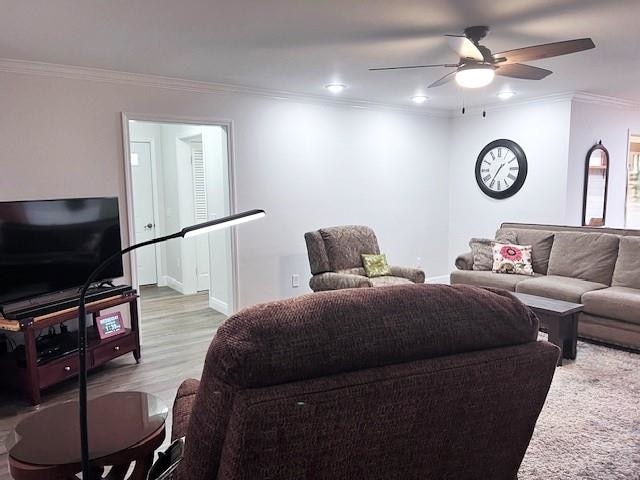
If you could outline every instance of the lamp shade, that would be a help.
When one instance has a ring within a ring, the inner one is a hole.
[[[493,81],[495,74],[495,70],[494,66],[481,64],[475,65],[463,66],[456,72],[455,77],[456,82],[461,86],[465,88],[478,88],[483,87],[489,84]]]
[[[261,218],[265,216],[264,210],[255,209],[225,217],[183,228],[180,235],[185,238],[207,233]]]

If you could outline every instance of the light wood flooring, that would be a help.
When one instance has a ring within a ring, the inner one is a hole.
[[[200,378],[205,354],[217,327],[225,320],[225,316],[208,308],[207,292],[194,295],[182,295],[167,287],[142,287],[141,292],[141,322],[142,354],[141,363],[137,366],[131,354],[121,357],[90,373],[88,385],[90,398],[114,391],[142,391],[154,394],[166,403],[170,410],[178,385],[186,378]],[[7,462],[7,454],[4,440],[13,427],[23,418],[36,410],[77,398],[77,381],[71,380],[43,392],[42,403],[39,407],[32,407],[16,394],[0,392],[0,480],[10,480]],[[167,444],[170,430],[170,414],[167,429]],[[56,432],[47,432],[54,440]]]

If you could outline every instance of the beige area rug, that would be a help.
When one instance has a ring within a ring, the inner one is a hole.
[[[552,385],[518,476],[518,480],[640,480],[640,354],[629,353],[579,341],[577,359],[557,368]]]

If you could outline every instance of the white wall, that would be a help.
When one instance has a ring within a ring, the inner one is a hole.
[[[163,150],[163,163],[167,173],[165,177],[165,214],[167,223],[168,233],[177,231],[194,223],[194,216],[191,155],[191,148],[186,139],[202,135],[202,127],[195,125],[173,124],[162,124]],[[196,279],[193,274],[196,270],[195,242],[191,240],[179,240],[166,243],[168,263],[169,284],[183,293],[196,293]]]
[[[469,251],[468,242],[471,237],[493,237],[501,222],[563,223],[565,219],[565,210],[571,105],[570,99],[561,101],[532,103],[500,108],[488,111],[485,119],[478,111],[456,116],[452,121],[452,130],[450,155],[449,202],[450,206],[449,253],[448,265],[453,269],[453,261],[458,254]],[[528,175],[522,189],[512,197],[502,200],[492,199],[480,191],[475,179],[475,165],[478,155],[484,146],[492,141],[501,138],[513,140],[523,148],[528,160]]]
[[[299,273],[304,288],[309,275],[303,232],[323,226],[352,223],[368,224],[376,230],[383,250],[394,264],[414,265],[419,256],[429,276],[443,275],[450,270],[447,258],[449,127],[448,119],[277,99],[239,93],[200,93],[151,86],[1,72],[2,112],[0,119],[0,146],[3,173],[0,177],[0,200],[106,195],[120,196],[124,244],[128,243],[125,218],[123,150],[120,112],[128,112],[189,117],[232,119],[234,123],[237,211],[264,207],[267,218],[238,227],[240,307],[300,293],[307,288],[291,289],[291,273]],[[25,131],[29,136],[29,149],[25,149]]]
[[[610,164],[606,221],[606,226],[622,228],[625,226],[625,209],[627,178],[628,133],[635,134],[640,133],[640,111],[620,107],[590,103],[573,99],[572,106],[567,195],[566,223],[580,225],[582,221],[582,200],[584,184],[584,174],[586,155],[589,149],[600,140],[609,152]]]
[[[448,270],[446,262],[447,232],[448,120],[358,109],[296,104],[281,101],[264,103],[258,114],[250,117],[248,128],[236,130],[237,153],[248,160],[237,165],[238,179],[244,179],[246,188],[238,197],[267,211],[272,234],[265,235],[261,221],[247,224],[244,231],[256,239],[242,252],[241,271],[252,271],[256,297],[267,298],[271,295],[290,296],[301,290],[291,288],[291,275],[299,272],[303,286],[310,276],[303,233],[324,226],[346,224],[367,224],[376,231],[383,251],[393,264],[415,265],[418,256],[429,277],[441,275]]]
[[[204,126],[203,131],[203,157],[205,161],[205,170],[207,189],[207,208],[210,221],[230,214],[230,202],[228,148],[228,136],[223,128],[215,126]],[[231,249],[231,232],[226,230],[209,233],[210,276],[209,304],[213,308],[225,314],[231,312],[233,304],[233,283]]]

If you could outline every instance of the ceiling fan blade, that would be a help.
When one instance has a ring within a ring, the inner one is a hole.
[[[465,59],[469,58],[480,61],[485,60],[481,52],[473,42],[463,35],[445,35],[448,45],[457,53],[460,58]]]
[[[439,86],[444,84],[454,79],[454,78],[456,71],[447,74],[429,85],[428,86],[427,88],[431,88]]]
[[[516,63],[509,64],[502,64],[497,67],[496,74],[498,75],[515,78],[531,80],[540,80],[553,73],[552,71],[528,65]]]
[[[457,64],[432,64],[428,65],[420,65],[406,66],[390,67],[370,68],[367,70],[372,71],[394,70],[403,69],[416,69],[421,68],[440,67],[444,67],[448,68],[457,67]]]
[[[573,53],[595,48],[595,45],[591,38],[578,39],[551,43],[527,47],[506,51],[494,54],[494,58],[499,61],[504,58],[503,62],[508,63],[516,63],[530,61],[547,58]]]

